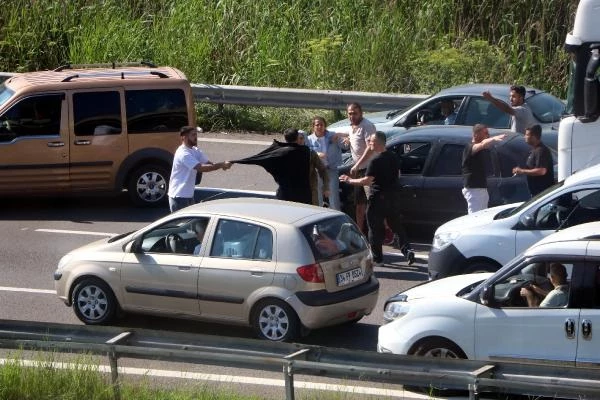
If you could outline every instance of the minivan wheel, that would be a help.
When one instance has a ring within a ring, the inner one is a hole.
[[[468,265],[468,266],[465,270],[465,274],[473,273],[490,272],[495,272],[500,268],[496,265],[488,262],[482,261],[477,261]]]
[[[93,325],[97,325],[109,323],[114,317],[117,309],[117,301],[112,291],[108,285],[100,279],[92,278],[88,278],[79,282],[74,289],[72,295],[72,306],[77,317],[86,324]]]
[[[153,164],[148,164],[137,169],[131,174],[127,187],[131,201],[138,206],[153,206],[161,204],[166,200],[167,196],[169,173],[164,167]]]
[[[299,333],[300,323],[295,311],[286,303],[277,299],[264,299],[257,303],[253,309],[251,323],[256,334],[259,338],[274,341],[289,341],[297,337]]]
[[[427,340],[423,343],[415,350],[414,354],[419,356],[452,359],[466,359],[466,356],[463,351],[451,342],[443,339],[431,338],[433,339]]]

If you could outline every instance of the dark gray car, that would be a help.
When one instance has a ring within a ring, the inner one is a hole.
[[[467,214],[467,206],[461,192],[463,185],[461,170],[463,150],[472,137],[472,126],[437,126],[433,125],[415,128],[390,138],[386,148],[394,153],[401,164],[399,212],[403,214],[409,236],[431,237],[435,229],[443,223],[460,216]],[[490,135],[507,133],[507,138],[497,143],[487,152],[486,169],[490,199],[489,206],[493,206],[523,201],[530,197],[525,176],[512,176],[512,168],[516,166],[524,166],[530,147],[525,143],[523,135],[499,130],[491,130]],[[353,216],[354,204],[350,195],[352,188],[341,183],[343,211]],[[350,162],[340,168],[340,173],[345,173],[352,167]]]

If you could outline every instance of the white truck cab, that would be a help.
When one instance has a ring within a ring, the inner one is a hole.
[[[600,26],[598,22],[600,18],[600,0],[580,0],[577,10],[573,30],[567,36],[565,42],[565,50],[571,54],[571,63],[566,111],[569,116],[562,119],[559,126],[558,145],[558,181],[562,180],[577,171],[600,162],[600,83],[598,77],[600,62]]]

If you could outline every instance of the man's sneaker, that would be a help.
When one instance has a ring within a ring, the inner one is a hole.
[[[415,256],[414,251],[411,250],[408,246],[409,245],[404,245],[400,251],[403,254],[407,261],[407,263],[409,266],[415,263]]]
[[[372,268],[381,267],[382,267],[386,264],[383,262],[373,262],[372,266],[374,267]]]

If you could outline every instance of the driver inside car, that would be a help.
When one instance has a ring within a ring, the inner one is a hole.
[[[567,275],[566,268],[561,263],[552,263],[550,266],[550,281],[554,288],[550,292],[532,283],[531,285],[521,288],[520,295],[526,299],[529,307],[563,307],[567,305],[568,301],[568,295],[569,289],[567,281]]]

